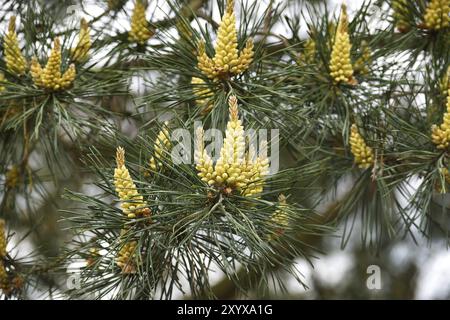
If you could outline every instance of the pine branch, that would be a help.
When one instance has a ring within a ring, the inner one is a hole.
[[[239,292],[249,292],[258,284],[258,280],[265,276],[257,270],[248,271],[242,268],[236,272],[235,278],[239,281],[239,288],[236,287],[236,283],[228,278],[224,278],[218,283],[212,287],[213,294],[216,298],[221,300],[234,299]],[[321,225],[338,224],[341,218],[340,215],[341,205],[352,192],[351,189],[343,198],[330,206],[321,216],[319,221],[310,221],[313,223]],[[314,247],[325,235],[310,235],[300,234],[297,236],[299,242],[306,247]],[[275,251],[280,252],[287,256],[292,255],[288,250],[286,253],[286,248],[280,247],[275,249]],[[273,264],[271,270],[266,270],[272,272],[276,272],[282,265]],[[292,260],[297,257],[291,256]],[[185,299],[192,299],[190,296]]]

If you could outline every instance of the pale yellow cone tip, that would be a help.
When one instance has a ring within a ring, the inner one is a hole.
[[[280,194],[278,197],[278,202],[279,200],[280,204],[286,204],[286,199],[287,199],[285,195],[284,194]]]
[[[201,39],[198,43],[198,50],[199,54],[203,54],[206,50],[205,46],[205,42],[202,40]]]
[[[88,24],[86,19],[85,18],[81,18],[80,22],[80,26],[82,29],[86,29],[88,28]]]
[[[117,167],[119,168],[125,165],[125,151],[122,147],[118,146],[116,152],[116,159]]]
[[[226,11],[229,13],[233,13],[234,9],[234,0],[227,0],[227,6]]]
[[[196,130],[196,143],[197,141],[196,150],[197,152],[202,153],[204,149],[204,140],[203,142],[204,131],[202,127],[200,125]]]
[[[236,96],[230,96],[228,101],[230,117],[232,121],[238,120],[238,102]]]
[[[348,21],[347,8],[346,4],[342,4],[341,7],[341,11],[339,21],[339,30],[342,32],[346,32],[348,28]]]
[[[5,220],[1,219],[0,220],[0,265],[1,267],[2,258],[4,258],[7,254],[6,248],[7,246],[7,239],[5,227]],[[0,286],[1,284],[1,278],[0,280]]]
[[[11,16],[9,23],[8,30],[10,32],[15,32],[16,26],[16,16]]]
[[[196,133],[197,136],[198,142],[202,142],[203,140],[204,131],[202,127],[200,125],[198,128],[197,126]]]
[[[60,38],[58,37],[56,37],[53,42],[53,46],[55,50],[59,50],[60,48]]]

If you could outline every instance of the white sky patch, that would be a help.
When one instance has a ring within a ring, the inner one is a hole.
[[[417,251],[413,250],[411,250],[411,243],[397,243],[391,250],[389,254],[390,256],[390,261],[394,267],[395,268],[401,269],[406,264],[413,259],[415,259],[415,255],[417,254]],[[419,250],[419,246],[417,249]]]
[[[304,282],[311,290],[313,285],[312,279],[314,277],[318,278],[320,282],[327,286],[336,286],[341,282],[342,282],[353,265],[353,261],[350,255],[344,251],[333,251],[333,252],[314,260],[314,269],[309,263],[303,259],[296,259],[295,263],[296,266],[303,275]],[[309,293],[310,290],[305,290],[302,285],[297,282],[294,278],[290,277],[288,280],[287,287],[288,291],[293,294],[300,294]]]
[[[315,274],[320,281],[325,284],[329,286],[335,286],[339,284],[344,278],[353,265],[352,259],[346,252],[340,251],[336,251],[324,256],[322,256],[314,263],[315,267]]]
[[[418,247],[408,241],[395,246],[390,253],[392,262],[399,267],[410,259],[416,259],[420,270],[416,298],[427,299],[446,297],[450,291],[450,253],[445,246],[436,248]],[[325,284],[332,286],[338,285],[346,276],[354,262],[350,254],[350,247],[342,251],[333,251],[326,255],[314,260],[314,269],[303,259],[296,259],[296,266],[302,272],[306,284],[310,286],[312,277],[316,276]],[[75,9],[70,19],[74,22],[83,17],[89,20],[102,14],[106,8],[105,2],[96,1],[85,1],[84,10]],[[113,26],[104,29],[103,33],[113,35],[118,32],[126,32],[130,27],[129,17],[132,11],[134,1],[127,1],[123,11],[118,14]],[[151,1],[147,11],[147,17],[154,22],[166,18],[169,7],[166,1]],[[23,257],[32,253],[33,245],[26,240],[12,250],[12,254]],[[411,56],[407,53],[392,55],[383,59],[382,64],[396,62],[404,65],[409,62]],[[388,26],[389,21],[381,19],[372,19],[369,24],[371,30],[383,29]],[[295,279],[290,279],[287,284],[288,290],[293,293],[305,293],[303,288]],[[210,269],[210,280],[213,285],[222,279],[223,275],[216,265]],[[132,77],[131,91],[137,94],[142,93],[143,81],[138,77]],[[349,11],[350,18],[353,17],[353,11],[359,9],[364,1],[360,0],[354,1],[346,1]],[[287,37],[291,36],[284,25],[277,24],[274,30],[276,34]],[[343,0],[328,0],[328,9],[338,11]],[[102,60],[110,51],[111,47],[106,47],[95,53],[96,59]],[[307,38],[307,23],[308,17],[301,22],[300,38]],[[213,18],[217,23],[221,19],[216,1],[213,1],[214,12]],[[422,75],[415,72],[417,64],[412,67],[410,74],[417,81],[423,81]],[[412,194],[420,182],[417,178],[411,180],[411,185],[408,189]],[[259,14],[263,14],[269,0],[259,1]],[[83,192],[87,194],[99,193],[99,190],[85,185]],[[26,210],[24,199],[18,199],[17,205],[22,209]],[[419,95],[416,104],[423,105],[425,101],[424,95]],[[174,298],[181,298],[182,294],[180,290],[175,290]],[[12,249],[15,245],[15,236],[7,248]],[[6,30],[8,18],[1,26],[2,31]],[[405,198],[401,199],[402,205],[407,205],[409,199]],[[330,202],[324,201],[320,208],[325,209]],[[237,24],[241,21],[239,11],[237,9]],[[285,14],[301,13],[287,10]],[[281,0],[276,0],[274,4],[285,3]],[[271,37],[270,40],[279,41],[277,37]],[[350,180],[340,182],[345,186]],[[100,20],[97,25],[101,26],[104,20]],[[352,245],[357,239],[352,240],[348,245]],[[342,196],[340,191],[334,196]],[[205,21],[200,18],[200,22],[204,25]],[[155,39],[151,39],[149,43],[154,43]],[[388,9],[385,3],[384,12]],[[70,24],[78,26],[78,22]],[[36,159],[35,165],[41,161]],[[393,78],[400,75],[392,74]],[[338,190],[344,190],[346,188],[338,188]],[[20,24],[19,18],[16,25]],[[191,23],[195,29],[195,23]],[[211,38],[215,40],[215,34]],[[38,200],[36,205],[40,204]]]
[[[312,285],[312,283],[311,279],[312,279],[313,270],[310,264],[309,264],[306,260],[299,258],[295,260],[295,264],[297,268],[302,274],[302,278],[306,286],[307,285],[310,289]],[[291,276],[290,276],[287,281],[286,287],[289,292],[289,293],[296,294],[302,294],[306,292],[307,292],[301,284],[297,282],[298,281]]]
[[[427,299],[448,298],[450,290],[450,251],[443,249],[432,253],[428,259],[422,266],[418,280],[417,292],[416,299]]]

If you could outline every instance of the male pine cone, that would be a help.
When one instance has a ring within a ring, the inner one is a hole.
[[[407,0],[392,0],[391,2],[391,6],[393,10],[393,17],[395,24],[396,28],[401,32],[407,32],[411,27],[409,22],[408,21],[408,11]]]
[[[446,112],[444,113],[443,120],[441,126],[433,125],[431,129],[432,131],[431,137],[433,142],[438,149],[444,150],[448,149],[450,141],[450,88],[447,92],[447,97]]]
[[[84,61],[88,58],[88,54],[91,47],[91,42],[89,25],[88,25],[87,21],[83,18],[80,23],[80,30],[78,42],[76,46],[76,47],[71,49],[71,59],[74,61],[79,63]]]
[[[212,107],[212,103],[210,103],[209,99],[213,94],[213,93],[210,89],[207,84],[203,79],[195,77],[192,77],[191,81],[192,89],[194,95],[196,99],[195,98],[195,103],[199,106],[203,107],[202,111],[202,115],[210,111]]]
[[[316,49],[316,45],[315,40],[311,37],[306,40],[304,44],[304,48],[297,61],[299,65],[313,64],[315,60],[317,50]]]
[[[366,75],[370,72],[369,66],[371,62],[372,58],[372,53],[370,47],[367,42],[363,40],[361,43],[361,56],[356,60],[354,68],[355,72],[361,75]]]
[[[134,261],[136,257],[136,253],[137,243],[136,241],[131,241],[126,243],[125,243],[121,249],[119,251],[116,257],[116,264],[122,269],[122,273],[127,274],[135,273],[136,271],[136,267]]]
[[[7,253],[6,249],[7,245],[6,232],[5,224],[5,220],[1,219],[0,220],[0,260],[4,259],[6,257]]]
[[[139,215],[140,216],[146,216],[150,214],[150,210],[147,207],[147,203],[143,199],[142,195],[140,195],[138,190],[128,170],[125,165],[125,152],[122,147],[118,147],[116,153],[116,162],[117,166],[114,172],[114,180],[115,188],[121,202],[121,208],[125,215],[126,214],[128,218],[134,218]]]
[[[450,24],[450,0],[431,0],[428,5],[425,12],[424,19],[424,23],[426,28],[434,30],[439,30],[448,27]]]
[[[4,37],[4,51],[6,66],[7,70],[12,74],[19,76],[24,75],[27,67],[27,63],[24,57],[21,52],[18,41],[15,27],[16,21],[16,17],[12,16],[10,20],[7,34]]]
[[[167,155],[170,151],[172,144],[170,140],[169,141],[170,135],[167,126],[168,123],[166,122],[163,129],[160,130],[154,144],[154,155],[150,158],[149,163],[151,170],[155,171],[163,166],[162,160],[167,157]]]
[[[333,46],[331,56],[329,70],[330,68],[330,74],[335,84],[337,84],[342,82],[350,84],[355,84],[355,80],[353,77],[353,69],[350,56],[351,49],[351,45],[349,36],[348,31],[348,18],[345,5],[342,5],[341,12]]]
[[[255,159],[251,159],[248,153],[245,155],[245,135],[244,128],[241,121],[238,116],[238,107],[236,97],[231,96],[229,100],[229,108],[230,118],[227,124],[225,135],[219,158],[214,166],[211,158],[207,153],[204,147],[203,138],[203,132],[202,128],[197,128],[197,144],[195,152],[196,169],[201,180],[211,185],[227,191],[239,190],[243,196],[258,196],[263,190],[265,176],[268,174],[268,160],[266,155],[259,156]]]
[[[5,90],[5,85],[4,87],[3,82],[5,82],[5,78],[4,73],[0,72],[0,92]]]
[[[50,91],[55,91],[68,89],[72,85],[76,75],[75,65],[71,64],[64,74],[61,74],[61,47],[59,38],[55,38],[53,46],[45,68],[42,68],[36,57],[33,57],[31,64],[30,71],[35,85]]]
[[[440,89],[441,91],[443,96],[446,96],[448,91],[449,89],[450,91],[450,66],[449,66],[443,76],[440,82]]]
[[[238,46],[236,24],[236,19],[234,11],[234,0],[228,0],[226,9],[218,29],[216,45],[215,46],[215,56],[211,59],[207,54],[205,48],[205,44],[202,40],[198,45],[198,67],[208,78],[216,80],[223,78],[228,78],[232,76],[241,74],[248,69],[253,59],[253,41],[248,39],[245,46],[239,54],[238,50]]]
[[[129,32],[129,37],[130,41],[135,42],[141,45],[144,45],[146,41],[152,37],[154,33],[151,29],[145,15],[146,7],[141,0],[136,0],[134,9],[132,14],[131,21],[131,29]]]
[[[287,204],[286,200],[286,196],[282,194],[280,194],[278,198],[278,202],[276,211],[271,215],[270,219],[270,223],[275,225],[277,228],[274,233],[269,235],[269,241],[274,240],[281,236],[282,235],[289,224],[289,219],[288,215],[286,211]]]
[[[354,157],[354,161],[358,166],[359,168],[366,169],[373,165],[374,159],[372,148],[367,146],[363,138],[360,134],[356,125],[357,124],[352,124],[349,142],[350,143],[351,151]]]
[[[9,279],[8,274],[4,265],[3,261],[6,256],[7,252],[6,249],[7,243],[5,227],[5,221],[2,219],[0,219],[0,290],[6,292],[8,291],[9,283]]]

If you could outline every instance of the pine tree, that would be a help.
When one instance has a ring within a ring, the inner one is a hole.
[[[450,215],[445,201],[450,189],[450,2],[446,0],[367,0],[359,7],[328,8],[325,1],[175,0],[99,0],[95,12],[88,1],[5,1],[0,7],[0,225],[0,297],[7,299],[45,298],[124,299],[172,299],[178,290],[187,298],[286,297],[286,274],[307,286],[295,262],[299,258],[314,264],[320,251],[329,250],[321,241],[339,235],[343,249],[355,234],[362,249],[355,254],[364,261],[404,238],[448,239],[449,226],[438,217]],[[73,289],[65,284],[73,271],[80,277],[80,285]],[[30,242],[35,250],[24,257],[16,248]],[[210,275],[217,270],[224,278],[213,286]],[[120,19],[128,22],[125,26],[114,23]]]

